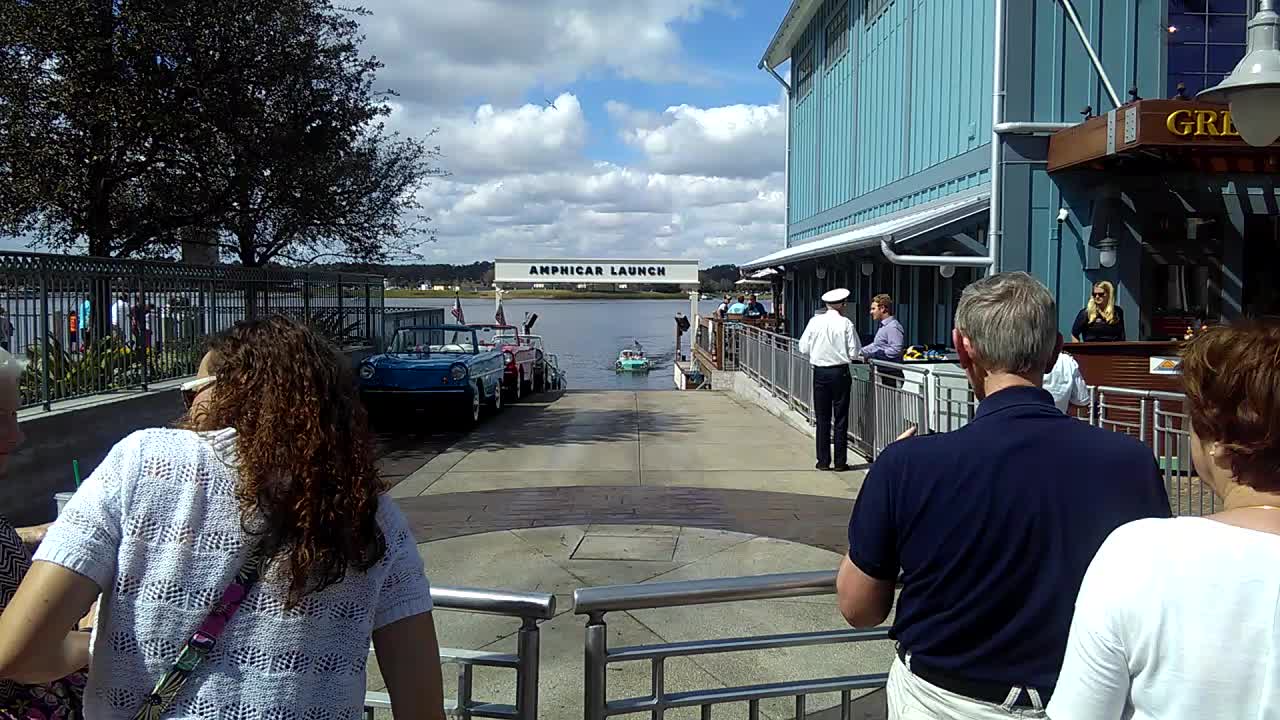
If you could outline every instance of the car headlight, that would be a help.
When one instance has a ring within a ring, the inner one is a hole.
[[[510,364],[514,362],[514,355],[510,352],[503,352],[504,363]]]
[[[359,374],[362,379],[369,379],[373,378],[375,371],[374,366],[367,364],[360,366]]]
[[[465,365],[460,364],[456,364],[451,367],[451,376],[453,380],[458,381],[463,380],[467,375],[468,371]]]

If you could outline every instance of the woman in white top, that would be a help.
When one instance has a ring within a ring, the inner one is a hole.
[[[1140,520],[1120,527],[1106,540],[1090,566],[1079,593],[1062,671],[1047,711],[1052,720],[1260,718],[1280,719],[1280,325],[1251,323],[1210,328],[1191,341],[1183,353],[1183,375],[1191,424],[1190,448],[1196,473],[1223,501],[1225,510],[1209,517]]]
[[[440,665],[429,588],[413,536],[396,505],[382,494],[366,423],[348,364],[321,337],[294,321],[277,317],[241,323],[214,342],[200,365],[198,380],[183,388],[189,411],[183,430],[143,430],[122,440],[75,494],[38,549],[33,566],[0,619],[0,678],[30,683],[61,677],[88,664],[90,671],[84,699],[86,718],[132,718],[146,707],[146,718],[360,718],[366,686],[365,669],[371,639],[397,718],[443,718]],[[186,646],[206,653],[177,692],[153,691]],[[199,635],[214,626],[211,613],[234,605],[232,582],[249,590],[210,650]],[[102,597],[92,636],[68,631],[100,593]],[[239,580],[259,555],[264,558],[258,582]],[[161,694],[172,696],[167,708],[151,708]]]

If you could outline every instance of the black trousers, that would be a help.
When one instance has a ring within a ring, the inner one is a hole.
[[[834,465],[839,466],[847,465],[848,441],[847,437],[851,382],[849,366],[813,367],[813,392],[816,421],[816,441],[817,461],[819,466],[833,465],[832,450],[834,431]]]

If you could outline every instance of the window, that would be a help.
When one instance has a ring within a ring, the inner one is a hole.
[[[874,21],[885,8],[892,3],[892,0],[866,0],[864,19],[866,23],[870,23]]]
[[[826,48],[825,61],[828,69],[844,55],[849,46],[848,23],[848,7],[847,2],[833,15],[826,28]]]
[[[1255,0],[1169,0],[1169,26],[1166,33],[1168,49],[1168,68],[1167,91],[1169,97],[1174,97],[1180,82],[1185,84],[1187,95],[1193,97],[1199,91],[1215,85],[1230,72],[1243,56],[1246,48],[1246,24],[1256,6]]]
[[[794,82],[797,101],[804,99],[812,87],[814,66],[813,57],[814,51],[811,46],[798,56],[794,72],[795,76]]]

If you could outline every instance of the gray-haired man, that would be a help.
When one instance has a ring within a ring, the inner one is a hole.
[[[859,493],[849,524],[850,549],[840,568],[837,583],[840,610],[850,624],[861,627],[882,623],[892,607],[899,572],[903,583],[893,627],[899,657],[891,669],[887,692],[891,718],[924,716],[982,718],[1042,717],[1062,664],[1076,595],[1091,559],[1111,531],[1132,520],[1170,515],[1168,499],[1151,450],[1125,435],[1095,428],[1063,415],[1041,385],[1062,346],[1054,300],[1046,288],[1024,272],[992,275],[965,288],[957,310],[953,340],[980,404],[972,421],[962,429],[893,443],[877,458]]]

